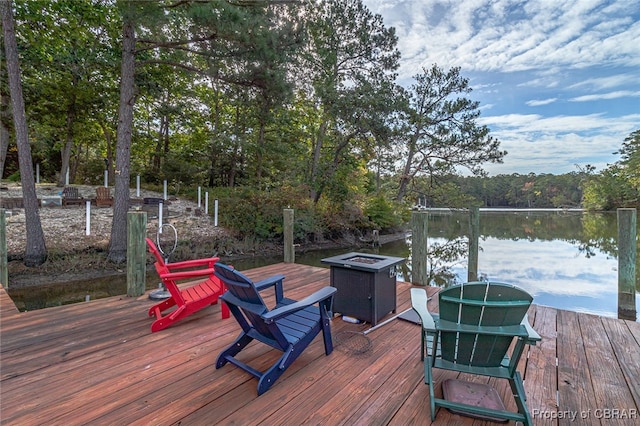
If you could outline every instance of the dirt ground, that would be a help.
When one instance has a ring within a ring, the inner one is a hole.
[[[113,215],[112,207],[90,207],[89,235],[87,235],[87,216],[86,205],[41,207],[39,213],[49,257],[45,264],[37,268],[28,268],[23,265],[22,260],[26,243],[26,230],[24,209],[18,208],[6,209],[6,227],[10,282],[14,286],[27,286],[62,281],[77,275],[85,277],[125,272],[127,265],[116,265],[107,261],[106,257]],[[223,228],[214,226],[212,218],[204,214],[204,206],[199,206],[193,201],[170,195],[163,210],[163,224],[171,224],[175,229],[181,242],[187,241],[194,245],[199,246],[201,242],[208,242],[202,251],[213,250],[217,247],[225,253],[201,253],[202,256],[231,254],[233,251],[230,234]],[[156,241],[158,226],[158,213],[157,206],[141,205],[140,209],[147,211],[148,215],[147,236]],[[0,198],[9,197],[22,197],[22,188],[16,183],[3,183],[0,187]],[[38,184],[37,189],[38,198],[58,195],[63,189],[52,184]],[[95,186],[74,185],[85,199],[96,198]],[[130,195],[132,199],[141,199],[145,197],[163,198],[162,194],[141,189],[139,198],[133,188]],[[159,241],[172,248],[175,238],[171,228],[164,227],[165,232]],[[184,258],[191,257],[183,253]]]

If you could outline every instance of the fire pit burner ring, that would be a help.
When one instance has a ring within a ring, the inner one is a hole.
[[[354,262],[362,263],[367,264],[374,264],[378,262],[383,259],[378,259],[366,257],[358,256],[360,257],[355,257],[347,259],[346,260]]]

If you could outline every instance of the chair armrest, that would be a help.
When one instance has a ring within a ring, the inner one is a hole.
[[[434,319],[428,311],[427,306],[428,299],[427,293],[425,289],[417,288],[411,288],[411,295],[412,307],[416,312],[419,316],[421,320],[423,329],[435,332],[436,330]]]
[[[170,270],[175,269],[180,269],[196,267],[205,266],[208,268],[213,268],[214,264],[220,259],[217,257],[212,257],[210,258],[196,259],[174,262],[170,263],[166,263],[166,265]]]
[[[315,292],[311,295],[297,302],[278,308],[266,313],[262,317],[267,323],[271,323],[276,320],[287,315],[299,310],[301,310],[316,303],[321,302],[330,298],[337,292],[337,288],[329,286],[327,286]]]
[[[277,274],[255,283],[254,284],[256,288],[259,292],[272,286],[274,286],[276,302],[276,304],[280,303],[284,297],[283,282],[285,275]]]
[[[214,271],[213,267],[208,269],[203,269],[188,271],[168,272],[170,273],[160,274],[161,279],[177,280],[191,278],[196,278],[208,276],[214,276]]]
[[[261,291],[282,281],[285,277],[284,275],[278,274],[279,275],[274,275],[263,280],[254,283],[257,290]]]
[[[528,334],[528,337],[526,338],[527,342],[535,345],[535,343],[542,340],[540,335],[532,328],[528,320],[528,315],[525,315],[521,323],[522,326],[524,326]]]

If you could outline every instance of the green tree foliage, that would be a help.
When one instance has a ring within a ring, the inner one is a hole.
[[[403,221],[402,215],[398,213],[398,207],[396,206],[383,195],[378,195],[370,198],[364,210],[364,213],[372,223],[372,228],[379,229],[383,231],[391,231],[396,229],[402,225]]]
[[[317,126],[311,130],[310,140],[311,144],[309,173],[310,197],[317,203],[326,188],[336,178],[339,168],[358,163],[358,159],[369,160],[371,145],[370,116],[388,101],[390,83],[395,76],[393,72],[398,66],[399,53],[396,48],[397,40],[394,29],[386,29],[380,15],[373,15],[363,4],[361,0],[318,1],[309,11],[309,16],[315,17],[307,22],[309,43],[303,58],[308,74],[309,86],[302,86],[310,93],[306,98],[315,103],[309,106],[318,117]]]
[[[415,82],[409,92],[409,108],[407,116],[407,128],[402,146],[402,151],[404,162],[400,176],[397,200],[402,201],[412,180],[418,175],[441,175],[455,172],[457,168],[466,168],[475,174],[483,175],[482,164],[486,162],[501,162],[506,152],[499,150],[499,141],[490,136],[488,127],[478,125],[476,121],[480,115],[479,104],[465,97],[471,90],[467,79],[460,76],[460,68],[455,68],[445,71],[435,65],[430,69],[424,69],[422,73],[415,76]]]
[[[107,3],[84,0],[62,0],[53,2],[46,0],[18,1],[16,7],[16,18],[20,26],[19,42],[26,67],[22,79],[24,87],[28,115],[37,134],[34,157],[39,160],[43,174],[57,174],[58,185],[64,185],[67,172],[72,183],[83,160],[82,153],[98,140],[94,124],[96,119],[106,123],[115,110],[104,109],[116,88],[114,66],[116,59],[114,55],[113,36],[114,25],[104,18],[114,16],[113,8]]]
[[[640,130],[635,130],[624,141],[621,148],[617,153],[621,155],[621,160],[609,166],[597,174],[591,174],[585,184],[583,199],[583,206],[590,210],[611,210],[622,207],[637,207],[639,203],[638,190],[640,183]]]
[[[618,164],[613,164],[604,169],[598,174],[591,176],[587,182],[584,190],[583,199],[583,207],[589,210],[613,210],[620,207],[631,207],[638,203],[638,190],[632,186],[624,169]]]
[[[471,196],[479,202],[478,204],[484,207],[540,208],[562,208],[579,207],[582,199],[582,186],[588,175],[584,172],[573,172],[560,175],[544,174],[537,175],[532,173],[526,175],[520,174],[500,175],[489,177],[478,177],[474,176],[453,178],[459,183],[461,191]]]
[[[636,190],[640,187],[640,130],[636,130],[629,135],[624,141],[622,148],[618,152],[621,156],[620,164],[624,169],[624,173],[630,185]]]

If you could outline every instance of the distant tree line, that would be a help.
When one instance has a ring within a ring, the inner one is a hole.
[[[585,172],[573,172],[559,175],[547,174],[520,174],[500,175],[482,178],[476,177],[457,177],[455,180],[460,187],[461,191],[477,200],[482,207],[539,208],[563,208],[580,207],[582,200],[582,186],[587,176]]]
[[[621,159],[597,173],[594,166],[578,167],[578,171],[562,174],[503,174],[495,176],[463,176],[455,174],[435,175],[414,179],[410,195],[419,206],[432,207],[454,207],[463,208],[473,205],[484,207],[535,208],[565,208],[580,207],[589,210],[604,211],[624,207],[640,207],[639,189],[640,185],[640,130],[636,130],[624,139],[619,152]]]

